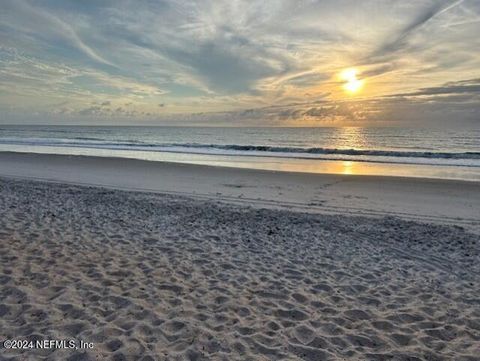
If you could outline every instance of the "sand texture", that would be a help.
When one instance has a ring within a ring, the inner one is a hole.
[[[268,171],[149,161],[116,158],[0,152],[0,177],[41,180],[70,184],[100,186],[109,188],[173,194],[266,208],[296,210],[311,213],[370,216],[374,217],[399,216],[404,219],[440,224],[459,225],[480,234],[480,182],[471,182],[451,180],[399,177],[362,176],[339,174],[321,174]]]
[[[0,350],[0,360],[281,360],[480,360],[480,238],[461,227],[423,224],[391,217],[377,219],[354,216],[311,214],[282,210],[256,208],[172,195],[142,193],[27,181],[0,179],[0,339],[58,339],[73,338],[95,343],[94,349],[87,351],[55,350]]]

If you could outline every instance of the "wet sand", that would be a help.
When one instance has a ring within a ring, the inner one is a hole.
[[[415,178],[300,173],[244,169],[114,158],[0,152],[0,175],[16,178],[41,180],[62,183],[99,186],[118,189],[165,193],[257,207],[296,210],[312,213],[354,215],[381,217],[388,215],[431,223],[459,225],[480,233],[480,182]]]

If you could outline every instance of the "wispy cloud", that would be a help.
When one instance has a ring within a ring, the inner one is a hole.
[[[406,24],[389,39],[385,42],[377,49],[372,53],[373,57],[378,56],[390,55],[400,49],[406,46],[410,37],[436,17],[445,12],[461,4],[464,0],[457,0],[455,1],[447,0],[435,1],[424,8],[420,8],[417,14],[414,15],[410,21]]]
[[[432,96],[443,95],[469,94],[476,95],[480,95],[480,79],[470,79],[466,80],[451,82],[447,83],[441,86],[422,88],[418,90],[411,92],[407,93],[403,93],[391,95],[391,97],[400,97],[398,96],[407,97]]]
[[[50,38],[48,40],[62,39],[68,42],[69,44],[85,54],[93,60],[105,64],[113,66],[113,64],[100,55],[83,41],[72,26],[50,12],[23,0],[6,0],[5,6],[7,11],[5,13],[3,19],[3,23],[7,25],[16,32],[23,32],[31,35]]]
[[[476,49],[480,48],[480,4],[475,0],[367,0],[363,1],[331,0],[298,2],[286,0],[272,2],[237,0],[170,0],[132,1],[124,0],[96,2],[67,0],[4,0],[0,14],[0,107],[26,112],[26,98],[40,110],[99,117],[130,116],[189,118],[181,114],[198,114],[213,112],[229,119],[236,116],[240,119],[257,114],[256,122],[289,121],[296,117],[303,120],[364,119],[378,116],[379,102],[393,102],[392,94],[416,97],[416,103],[427,92],[446,95],[445,91],[455,91],[457,96],[472,91],[476,85],[447,83],[479,77],[480,61]],[[353,66],[357,68],[366,85],[360,99],[352,99],[346,96],[338,79],[339,72]],[[320,99],[330,103],[320,106],[314,102]],[[290,107],[293,103],[311,105]],[[364,111],[358,108],[360,101],[365,107]],[[68,105],[55,106],[66,100]],[[110,101],[109,107],[100,105]]]

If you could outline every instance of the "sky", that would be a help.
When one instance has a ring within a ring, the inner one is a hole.
[[[2,0],[0,16],[0,124],[111,124],[132,125],[155,124],[180,125],[271,126],[392,125],[404,124],[466,126],[480,124],[480,2],[476,0],[278,0],[274,1],[206,0],[194,1],[128,0]]]

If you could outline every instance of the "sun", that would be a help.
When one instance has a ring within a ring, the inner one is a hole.
[[[357,70],[355,69],[345,69],[340,75],[341,80],[345,83],[344,84],[343,86],[344,90],[351,94],[357,93],[363,87],[364,81],[357,78]]]

